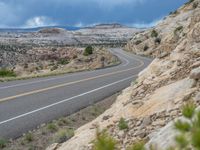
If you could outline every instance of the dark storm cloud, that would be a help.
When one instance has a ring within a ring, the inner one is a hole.
[[[145,25],[163,17],[183,4],[187,0],[0,0],[0,27],[31,27],[35,26],[56,25],[88,25],[98,23],[106,23],[117,22],[129,25],[136,24],[140,25],[141,24]]]

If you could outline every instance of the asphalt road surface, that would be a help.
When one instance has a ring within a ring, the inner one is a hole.
[[[16,138],[20,136],[24,133],[35,128],[43,123],[46,123],[58,118],[64,116],[71,114],[89,105],[91,105],[107,97],[112,95],[121,90],[129,86],[132,81],[137,78],[138,73],[144,69],[153,60],[146,58],[142,57],[131,54],[120,49],[111,49],[112,53],[119,57],[122,63],[120,65],[108,68],[92,71],[82,72],[63,75],[52,77],[38,78],[25,80],[0,83],[0,137],[5,138]]]

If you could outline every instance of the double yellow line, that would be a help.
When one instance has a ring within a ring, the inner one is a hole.
[[[119,71],[114,72],[101,75],[93,77],[80,80],[67,83],[65,83],[49,87],[41,89],[28,92],[12,96],[0,99],[0,102],[2,102],[15,99],[21,97],[30,95],[39,93],[50,90],[63,87],[78,83],[84,82],[86,81],[93,80],[95,79],[104,77],[117,74],[129,71],[135,69],[142,67],[144,64],[144,62],[138,59],[137,59],[140,63],[140,65],[136,67],[134,67],[127,69]]]

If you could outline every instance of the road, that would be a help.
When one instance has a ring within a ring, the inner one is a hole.
[[[137,78],[138,73],[145,68],[151,61],[151,59],[146,58],[134,55],[124,51],[120,49],[111,49],[110,51],[114,54],[119,57],[122,63],[120,65],[108,68],[91,71],[74,73],[52,77],[38,78],[25,80],[0,83],[0,137],[5,138],[16,138],[20,136],[24,133],[35,128],[43,123],[46,123],[58,118],[64,116],[71,114],[89,105],[91,105],[107,97],[112,95],[121,90],[129,86],[132,81]]]

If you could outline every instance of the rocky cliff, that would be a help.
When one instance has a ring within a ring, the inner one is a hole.
[[[181,108],[184,103],[191,100],[199,105],[200,99],[200,0],[191,0],[176,11],[172,13],[155,27],[136,34],[135,34],[130,42],[126,46],[126,50],[142,55],[151,56],[155,58],[153,62],[143,71],[139,75],[137,81],[128,88],[124,90],[110,109],[93,121],[77,130],[75,136],[64,144],[60,145],[55,144],[48,149],[71,150],[85,150],[92,149],[93,144],[92,142],[95,138],[96,130],[97,126],[101,130],[106,129],[110,135],[118,141],[120,150],[126,150],[127,147],[137,141],[143,139],[151,144],[152,143],[162,148],[166,148],[173,144],[173,138],[174,133],[171,120],[172,121],[181,115]],[[120,130],[119,126],[120,118],[124,118],[128,126],[125,130]]]

